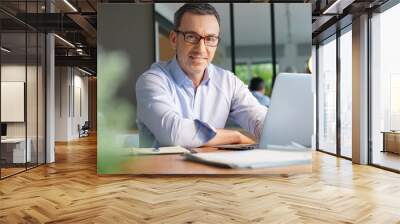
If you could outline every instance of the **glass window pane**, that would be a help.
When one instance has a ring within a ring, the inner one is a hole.
[[[280,3],[274,5],[275,11],[276,49],[277,63],[280,69],[277,71],[277,75],[280,72],[303,73],[308,72],[307,63],[311,56],[311,42],[312,38],[311,23],[311,4]]]
[[[372,134],[372,163],[393,169],[400,170],[400,102],[400,69],[398,59],[398,52],[400,52],[400,33],[393,27],[397,27],[400,20],[400,6],[399,4],[383,12],[373,16],[371,21],[372,41],[372,78],[371,82],[372,86],[371,112],[372,120],[371,130]]]
[[[265,92],[268,96],[271,92],[272,76],[272,58],[271,35],[270,3],[249,3],[243,4],[237,3],[234,4],[235,48],[235,74],[246,84],[248,84],[252,77],[260,77],[264,79],[266,86]],[[257,20],[251,19],[257,17]],[[250,26],[247,24],[253,24]]]
[[[340,76],[341,74],[340,83],[340,109],[341,131],[341,155],[351,158],[352,156],[352,33],[350,29],[349,31],[340,36],[340,70],[341,68]]]
[[[324,43],[319,46],[318,51],[318,82],[319,88],[318,98],[319,110],[319,140],[318,138],[319,145],[319,149],[336,154],[336,43],[335,36],[334,36],[328,40]]]
[[[32,27],[26,25],[22,22],[15,19],[3,13],[0,13],[1,27],[1,71],[1,89],[2,93],[1,102],[2,141],[0,149],[0,156],[1,178],[24,170],[28,168],[36,166],[39,162],[44,164],[45,152],[44,146],[45,124],[45,76],[43,75],[45,62],[45,35],[40,33]],[[37,1],[1,1],[0,6],[12,14],[19,16],[24,16],[24,13],[43,13],[45,9],[45,0]],[[29,20],[34,23],[39,21],[34,21],[35,15]],[[37,137],[39,132],[41,133],[41,138]]]
[[[30,150],[30,154],[28,153],[29,158],[27,164],[28,168],[32,167],[37,165],[37,120],[37,103],[37,95],[38,91],[37,86],[37,82],[38,66],[37,68],[38,58],[37,56],[38,52],[37,45],[38,37],[36,32],[27,32],[27,75],[26,86],[27,92],[26,97],[27,97],[26,101],[27,107],[26,106],[27,116],[27,138]]]
[[[26,142],[25,98],[26,84],[26,36],[25,32],[13,33],[15,32],[3,32],[1,35],[1,48],[7,50],[1,50],[1,109],[2,136],[1,145],[1,172],[2,178],[16,173],[25,170],[25,162],[30,160],[30,141]]]
[[[26,114],[27,119],[26,123],[27,127],[27,149],[31,152],[27,155],[30,157],[27,161],[27,167],[30,168],[38,165],[38,160],[38,132],[38,66],[38,35],[37,30],[27,29],[27,62],[26,99]],[[39,5],[37,1],[32,2],[27,2],[26,13],[38,13],[39,9]],[[31,18],[32,22],[38,22]]]
[[[231,40],[230,17],[230,13],[229,4],[223,3],[213,3],[212,5],[214,6],[220,15],[220,35],[221,39],[219,43],[218,47],[213,60],[213,64],[217,65],[227,70],[232,71],[232,67],[231,46]]]

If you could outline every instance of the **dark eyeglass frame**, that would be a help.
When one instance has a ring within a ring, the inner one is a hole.
[[[221,38],[219,37],[221,36],[208,35],[210,36],[202,36],[199,34],[195,32],[191,31],[186,32],[178,30],[175,30],[173,31],[179,34],[182,34],[184,38],[184,41],[191,44],[198,44],[203,38],[204,40],[205,45],[210,47],[214,47],[218,46],[219,43]],[[193,35],[198,36],[198,40],[194,42],[187,39],[187,35],[189,34]],[[211,44],[206,40],[208,39],[205,39],[210,37],[217,38],[217,40],[216,44]]]

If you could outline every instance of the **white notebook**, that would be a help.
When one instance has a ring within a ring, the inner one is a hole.
[[[285,166],[291,165],[308,164],[312,162],[312,155],[310,150],[299,150],[293,151],[283,150],[261,149],[253,149],[255,150],[241,151],[215,152],[206,153],[184,154],[186,159],[207,164],[227,167],[234,168],[263,168]]]
[[[176,154],[189,153],[191,152],[187,149],[180,146],[170,146],[172,147],[168,147],[150,148],[130,148],[132,154],[135,155],[149,155],[168,154]]]

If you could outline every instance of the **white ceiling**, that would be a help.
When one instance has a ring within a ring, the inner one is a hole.
[[[264,45],[271,42],[270,25],[270,8],[271,4],[267,3],[234,3],[235,42],[239,45]],[[302,3],[280,3],[274,5],[276,22],[275,26],[276,30],[276,44],[282,44],[288,43],[289,39],[294,43],[311,43],[311,5]],[[221,19],[221,25],[222,37],[224,42],[230,42],[229,17],[229,3],[213,3],[212,5],[216,8],[220,15]],[[174,13],[183,3],[156,3],[156,11],[168,19],[172,22]],[[224,35],[226,33],[229,35]]]

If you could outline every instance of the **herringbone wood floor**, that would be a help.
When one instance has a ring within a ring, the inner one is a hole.
[[[349,161],[320,153],[314,153],[314,172],[310,174],[288,176],[261,176],[173,177],[169,176],[147,177],[118,176],[102,177],[96,176],[96,139],[92,137],[67,144],[58,144],[56,148],[57,163],[40,167],[7,179],[0,181],[0,223],[173,223],[374,223],[400,223],[400,175],[382,170],[373,167],[354,165]]]

